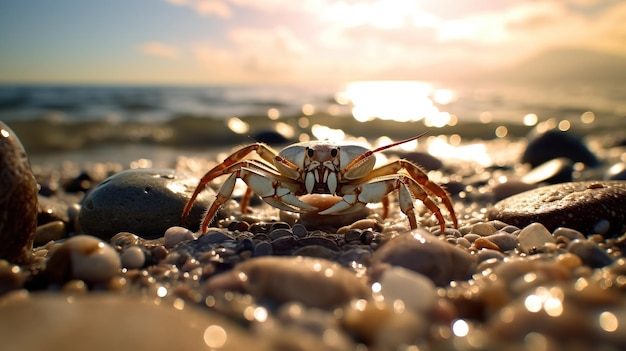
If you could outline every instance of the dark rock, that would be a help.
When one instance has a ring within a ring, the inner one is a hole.
[[[121,172],[108,178],[86,195],[81,208],[79,219],[82,230],[89,234],[107,239],[120,232],[130,232],[145,238],[154,238],[162,236],[167,229],[173,226],[182,226],[181,219],[182,209],[196,187],[198,180],[178,171],[167,169],[135,169]],[[200,195],[194,204],[188,220],[191,230],[197,230],[204,210],[211,202],[205,192]]]
[[[12,262],[21,263],[29,260],[37,224],[37,196],[38,192],[37,183],[31,169],[27,155],[20,141],[13,131],[0,121],[0,259],[5,259]]]
[[[257,133],[253,135],[255,141],[271,145],[285,144],[291,141],[281,134],[275,131],[262,131]]]
[[[403,153],[393,152],[401,158],[412,162],[418,165],[426,171],[435,170],[441,169],[443,166],[443,162],[437,158],[425,152],[409,152]]]
[[[559,227],[566,227],[577,230],[585,234],[594,234],[599,227],[605,228],[607,234],[620,235],[626,228],[626,181],[587,181],[566,183],[542,187],[513,196],[496,203],[488,212],[489,219],[496,219],[520,227],[525,227],[534,222],[538,222],[544,225],[550,232]],[[602,222],[602,226],[597,225]]]
[[[534,167],[553,159],[562,157],[567,158],[574,162],[581,162],[589,166],[597,166],[599,162],[595,155],[590,151],[580,138],[576,137],[572,133],[555,130],[549,130],[543,133],[539,133],[530,136],[527,147],[523,154],[521,159],[522,163],[529,163]]]

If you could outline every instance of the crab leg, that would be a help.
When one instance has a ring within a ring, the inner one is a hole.
[[[247,156],[254,152],[265,161],[271,163],[277,160],[289,168],[297,169],[297,167],[288,161],[278,157],[275,151],[265,144],[257,143],[242,148],[236,151],[229,156],[222,162],[207,172],[202,178],[185,206],[181,217],[184,224],[198,195],[205,189],[206,185],[214,179],[218,177],[232,172],[233,167],[237,169],[237,164],[241,162]],[[271,170],[267,165],[259,166],[270,172]],[[258,165],[262,165],[259,161],[254,163]]]
[[[314,211],[319,209],[305,203],[296,196],[298,189],[298,184],[281,181],[280,177],[274,174],[264,171],[260,166],[250,162],[241,162],[232,166],[238,168],[231,173],[219,190],[214,201],[204,215],[200,228],[202,233],[206,233],[209,225],[219,209],[232,195],[236,179],[242,179],[251,190],[259,196],[266,202],[276,208],[293,212]],[[242,163],[257,168],[247,167],[243,167]]]
[[[381,177],[370,182],[355,186],[353,189],[345,188],[350,191],[341,198],[343,199],[324,211],[319,212],[320,215],[341,214],[350,213],[363,207],[368,203],[383,201],[386,196],[395,190],[399,191],[399,202],[401,211],[407,215],[412,229],[417,228],[417,224],[415,211],[413,203],[415,199],[420,200],[437,218],[440,225],[441,231],[445,231],[445,220],[438,206],[429,198],[427,193],[421,188],[417,181],[408,176],[399,174]]]
[[[422,186],[428,194],[434,195],[440,198],[448,211],[453,222],[455,228],[458,228],[458,221],[450,198],[447,192],[439,185],[429,180],[428,175],[417,165],[409,161],[402,159],[400,159],[380,167],[371,171],[365,178],[359,179],[359,182],[367,181],[375,178],[387,176],[395,174],[404,169],[410,176],[414,180]]]

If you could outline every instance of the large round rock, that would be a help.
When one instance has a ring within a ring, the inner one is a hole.
[[[85,233],[107,239],[120,232],[130,232],[147,239],[161,237],[169,227],[182,225],[181,220],[181,214],[184,206],[198,183],[197,179],[184,173],[169,169],[135,169],[121,172],[108,178],[101,183],[87,195],[83,202],[79,216],[80,225]],[[197,200],[192,210],[188,220],[192,230],[197,230],[203,212],[209,204],[209,198],[204,192]]]
[[[21,143],[13,131],[0,121],[0,259],[21,263],[27,260],[33,245],[33,240],[37,224],[37,183],[31,170],[27,155]]]
[[[541,133],[538,132],[530,135],[527,147],[522,156],[521,163],[529,163],[534,167],[556,158],[565,158],[569,159],[573,162],[581,162],[589,166],[597,166],[599,162],[595,155],[586,146],[581,139],[570,133],[552,129]]]
[[[598,233],[620,235],[626,228],[626,181],[584,181],[558,184],[539,188],[518,194],[505,199],[495,204],[489,212],[489,220],[499,220],[520,227],[524,227],[534,222],[542,223],[548,230],[552,231],[558,227],[566,227],[578,230],[586,234]]]

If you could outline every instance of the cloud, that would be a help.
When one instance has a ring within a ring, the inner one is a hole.
[[[241,0],[207,1],[205,10],[200,6],[201,0],[167,0],[174,4],[187,6],[207,15],[228,18],[222,31],[228,34],[218,38],[207,37],[204,43],[195,45],[192,49],[193,56],[208,74],[221,80],[250,81],[272,81],[376,78],[385,79],[384,75],[392,73],[394,77],[410,79],[421,74],[456,74],[464,70],[474,70],[478,67],[508,66],[550,48],[561,47],[599,48],[608,51],[626,51],[626,5],[612,0],[568,0],[534,1],[507,0],[476,3],[462,2],[461,9],[450,10],[451,0],[442,0],[436,3],[418,3],[411,0],[338,1],[332,0],[306,1],[274,0],[263,1]],[[248,16],[255,16],[251,23]]]
[[[181,57],[181,51],[175,46],[170,45],[166,44],[156,41],[151,41],[142,44],[139,49],[143,53],[147,55],[152,56],[169,59],[177,59]]]
[[[306,64],[309,50],[307,46],[294,35],[288,28],[281,26],[267,29],[241,27],[232,29],[227,36],[231,44],[228,48],[219,46],[213,43],[196,43],[192,50],[196,60],[212,78],[219,80],[252,81],[269,81],[273,82],[286,81],[293,79],[294,72],[303,70]]]

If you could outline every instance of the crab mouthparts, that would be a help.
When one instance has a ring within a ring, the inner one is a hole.
[[[305,185],[307,193],[311,194],[315,193],[324,194],[330,194],[334,195],[337,189],[337,176],[336,172],[327,168],[322,166],[322,167],[315,168],[307,172],[305,178]]]

